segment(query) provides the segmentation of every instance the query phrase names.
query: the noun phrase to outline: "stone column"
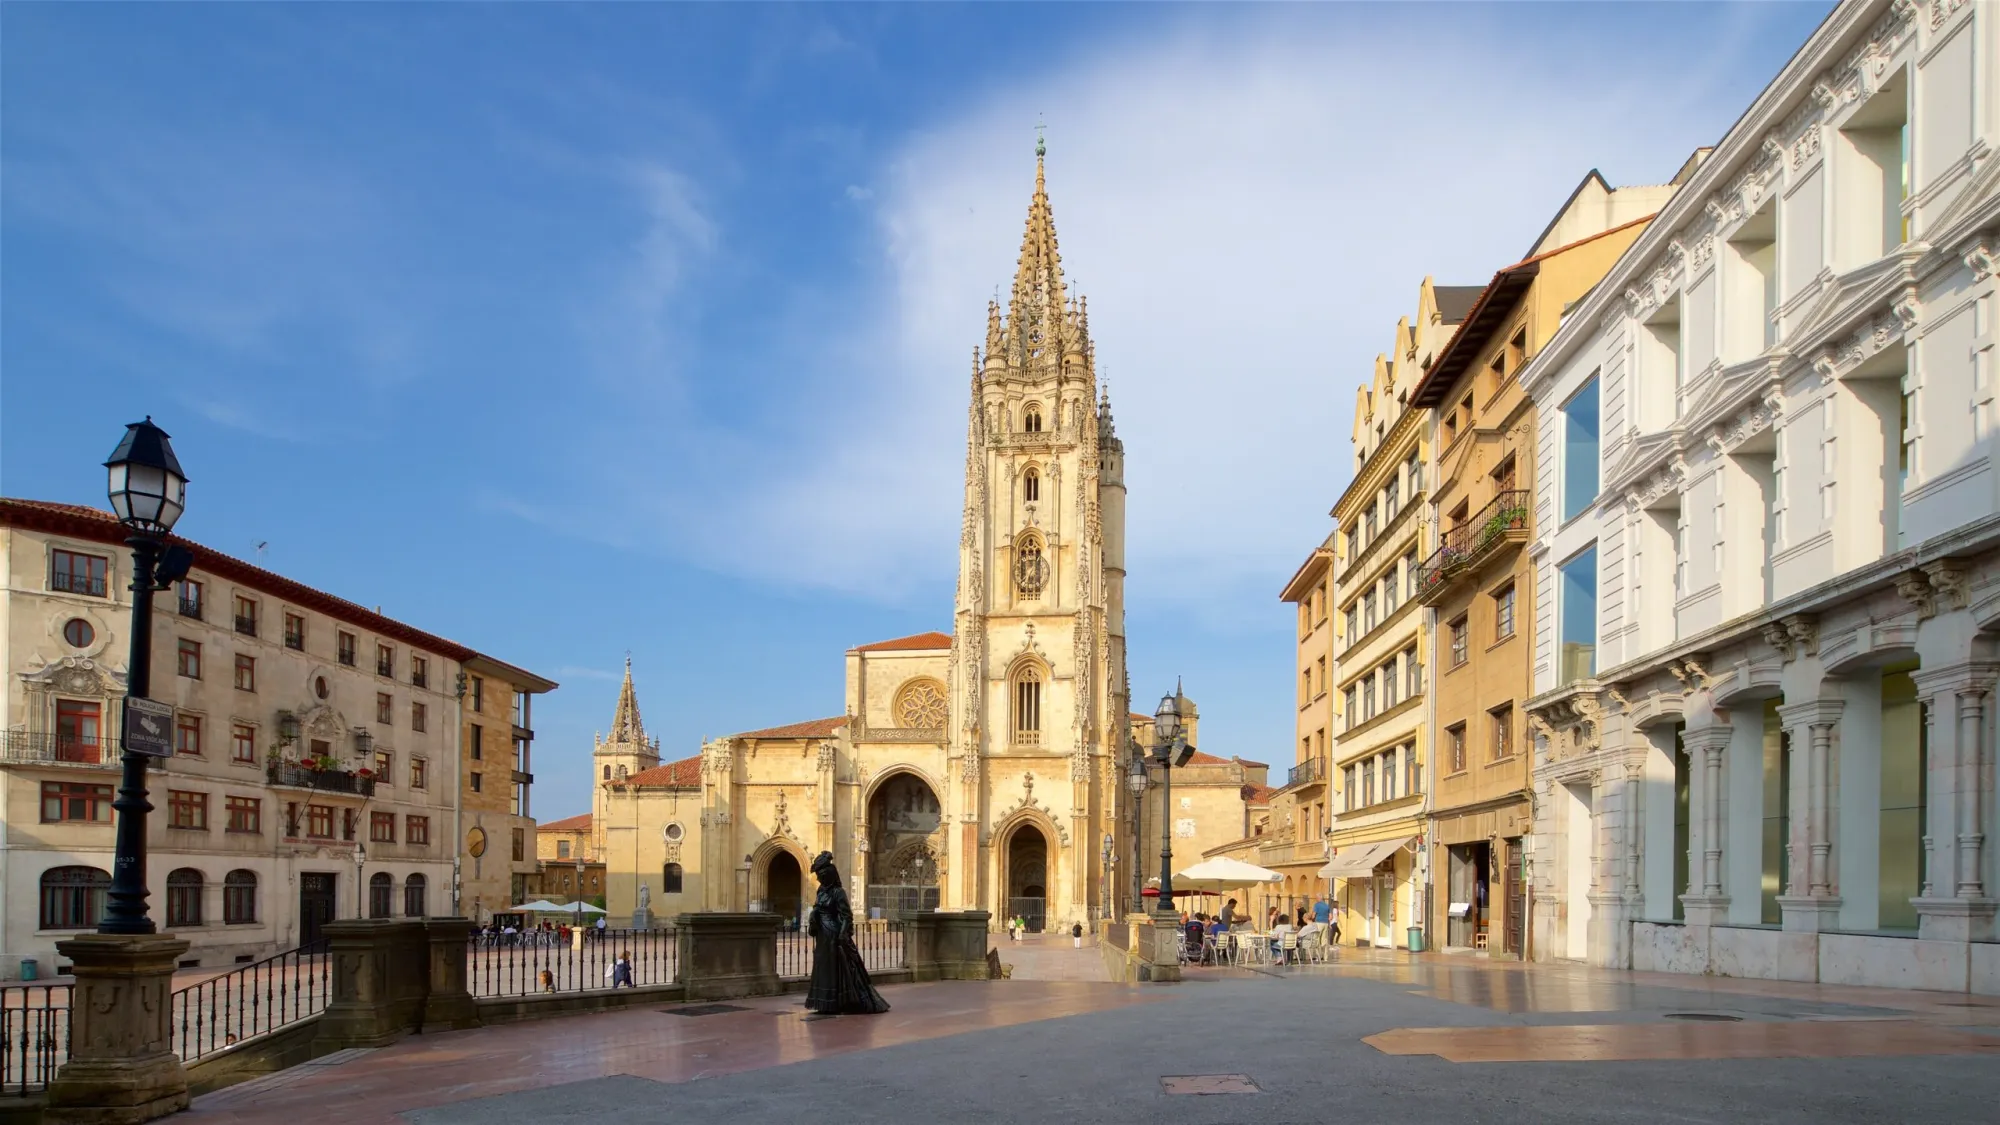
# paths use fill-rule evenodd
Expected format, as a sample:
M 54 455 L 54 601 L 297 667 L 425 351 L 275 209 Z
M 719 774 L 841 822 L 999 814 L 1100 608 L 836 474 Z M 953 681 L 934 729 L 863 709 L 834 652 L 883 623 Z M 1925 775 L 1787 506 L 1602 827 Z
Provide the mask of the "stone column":
M 1618 871 L 1622 857 L 1617 838 L 1617 820 L 1606 798 L 1612 788 L 1599 768 L 1591 772 L 1591 830 L 1593 838 L 1588 898 L 1592 908 L 1587 950 L 1589 963 L 1595 967 L 1630 968 L 1630 931 Z
M 74 964 L 70 1057 L 49 1084 L 41 1120 L 50 1125 L 126 1125 L 150 1120 L 189 1108 L 190 1098 L 185 1072 L 174 1048 L 170 1010 L 172 977 L 178 958 L 190 948 L 189 943 L 169 935 L 108 935 L 89 933 L 56 943 L 58 952 Z
M 348 1048 L 388 1046 L 422 1025 L 432 953 L 423 922 L 347 919 L 327 923 L 324 928 L 333 970 L 332 995 L 315 1036 L 315 1052 L 321 1054 Z
M 1712 723 L 1706 726 L 1683 729 L 1681 746 L 1690 759 L 1690 827 L 1689 886 L 1682 898 L 1684 919 L 1689 925 L 1710 926 L 1725 923 L 1730 900 L 1723 883 L 1724 843 L 1722 800 L 1724 781 L 1723 754 L 1733 735 L 1733 727 L 1725 723 Z
M 1823 698 L 1779 707 L 1779 714 L 1790 739 L 1792 785 L 1788 800 L 1791 821 L 1790 878 L 1785 894 L 1779 897 L 1785 931 L 1814 933 L 1837 927 L 1841 900 L 1832 863 L 1835 792 L 1833 739 L 1845 702 L 1836 698 Z
M 430 951 L 429 982 L 422 1020 L 425 1030 L 459 1029 L 479 1026 L 481 1022 L 473 999 L 467 987 L 467 947 L 472 924 L 468 918 L 429 918 L 424 923 Z
M 1986 785 L 1992 774 L 1992 749 L 1986 736 L 1989 701 L 2000 666 L 1970 660 L 1944 669 L 1919 671 L 1915 677 L 1926 710 L 1928 771 L 1928 829 L 1923 890 L 1916 902 L 1920 938 L 1960 942 L 1993 940 L 1996 936 L 1996 903 L 1984 878 L 1985 851 Z

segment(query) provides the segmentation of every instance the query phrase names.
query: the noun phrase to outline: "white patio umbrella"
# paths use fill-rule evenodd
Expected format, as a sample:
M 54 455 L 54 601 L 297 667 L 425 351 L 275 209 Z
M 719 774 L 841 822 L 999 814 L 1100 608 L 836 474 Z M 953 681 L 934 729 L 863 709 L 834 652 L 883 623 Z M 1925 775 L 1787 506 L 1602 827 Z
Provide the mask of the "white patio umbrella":
M 1284 877 L 1278 872 L 1228 857 L 1213 857 L 1173 875 L 1175 894 L 1185 891 L 1204 892 L 1219 892 L 1252 886 L 1282 882 Z
M 508 908 L 513 912 L 576 914 L 579 910 L 579 904 L 574 902 L 565 904 L 555 903 L 545 899 L 541 899 Z M 606 914 L 606 910 L 588 903 L 581 903 L 580 911 L 587 914 Z

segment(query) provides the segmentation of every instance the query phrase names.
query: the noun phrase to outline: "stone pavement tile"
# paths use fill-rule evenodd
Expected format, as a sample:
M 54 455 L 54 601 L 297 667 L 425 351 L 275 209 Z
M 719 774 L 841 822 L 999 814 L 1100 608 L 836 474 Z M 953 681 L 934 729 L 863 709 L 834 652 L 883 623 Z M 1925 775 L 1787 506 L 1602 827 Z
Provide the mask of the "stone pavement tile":
M 649 1008 L 415 1037 L 340 1066 L 285 1071 L 286 1082 L 245 1092 L 234 1088 L 201 1098 L 181 1120 L 193 1125 L 209 1122 L 268 1122 L 295 1125 L 315 1119 L 331 1096 L 340 1099 L 342 1125 L 390 1125 L 404 1111 L 621 1075 L 663 1082 L 684 1082 L 988 1029 L 1158 1001 L 1166 995 L 1119 984 L 1011 982 L 957 982 L 883 987 L 893 1009 L 884 1015 L 806 1021 L 798 996 L 739 1001 L 746 1011 L 682 1018 Z
M 1983 1055 L 2000 1057 L 2000 1041 L 1915 1022 L 1745 1022 L 1739 1023 L 1643 1023 L 1462 1028 L 1402 1028 L 1366 1037 L 1363 1041 L 1390 1055 L 1430 1054 L 1455 1063 L 1695 1059 L 1788 1058 L 1814 1059 L 1919 1055 Z

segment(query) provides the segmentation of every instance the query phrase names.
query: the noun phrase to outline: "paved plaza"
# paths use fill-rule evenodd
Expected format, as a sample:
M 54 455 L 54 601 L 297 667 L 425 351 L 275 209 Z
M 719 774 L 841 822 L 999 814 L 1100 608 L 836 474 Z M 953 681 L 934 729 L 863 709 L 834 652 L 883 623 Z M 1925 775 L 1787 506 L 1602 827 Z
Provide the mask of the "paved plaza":
M 1099 954 L 1060 938 L 998 945 L 1015 979 L 884 987 L 895 1010 L 883 1016 L 805 1019 L 797 996 L 738 1001 L 710 1014 L 679 1014 L 680 1004 L 417 1037 L 383 1050 L 350 1052 L 197 1099 L 189 1124 L 316 1121 L 336 1099 L 343 1125 L 483 1125 L 494 1122 L 847 1121 L 1173 1121 L 1538 1122 L 1990 1122 L 2000 1097 L 2000 998 L 1648 974 L 1345 949 L 1338 964 L 1291 969 L 1194 969 L 1181 985 L 1129 986 L 1092 981 Z

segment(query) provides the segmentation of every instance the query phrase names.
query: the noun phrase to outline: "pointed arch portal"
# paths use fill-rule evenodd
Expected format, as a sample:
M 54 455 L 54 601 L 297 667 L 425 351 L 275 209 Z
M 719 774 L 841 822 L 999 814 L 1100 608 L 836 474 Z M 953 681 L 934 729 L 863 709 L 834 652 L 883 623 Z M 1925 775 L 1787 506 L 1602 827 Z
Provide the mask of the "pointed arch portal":
M 941 805 L 935 791 L 921 777 L 903 771 L 883 781 L 868 800 L 870 868 L 865 904 L 868 916 L 895 919 L 939 907 L 943 845 Z

